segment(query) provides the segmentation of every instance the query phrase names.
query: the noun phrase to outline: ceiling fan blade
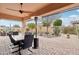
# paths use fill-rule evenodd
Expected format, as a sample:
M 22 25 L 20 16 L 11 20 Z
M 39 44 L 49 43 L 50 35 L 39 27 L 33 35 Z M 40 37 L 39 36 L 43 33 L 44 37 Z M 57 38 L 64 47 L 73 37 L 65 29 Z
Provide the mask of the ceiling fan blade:
M 6 8 L 6 9 L 14 11 L 18 11 L 20 10 L 9 9 L 11 8 Z
M 22 13 L 32 13 L 34 12 L 28 11 L 21 10 L 24 12 Z

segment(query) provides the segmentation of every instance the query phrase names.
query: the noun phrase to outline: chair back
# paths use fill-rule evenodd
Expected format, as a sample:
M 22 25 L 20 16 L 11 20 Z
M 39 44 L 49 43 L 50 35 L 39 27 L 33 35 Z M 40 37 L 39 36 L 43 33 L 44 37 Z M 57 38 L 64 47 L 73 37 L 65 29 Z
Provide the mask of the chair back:
M 23 49 L 27 48 L 32 47 L 32 43 L 34 38 L 34 35 L 25 35 L 24 40 L 24 42 Z
M 20 33 L 16 32 L 13 32 L 13 35 L 18 35 Z
M 12 36 L 11 34 L 8 34 L 9 37 L 12 44 L 13 43 L 14 45 L 15 41 Z

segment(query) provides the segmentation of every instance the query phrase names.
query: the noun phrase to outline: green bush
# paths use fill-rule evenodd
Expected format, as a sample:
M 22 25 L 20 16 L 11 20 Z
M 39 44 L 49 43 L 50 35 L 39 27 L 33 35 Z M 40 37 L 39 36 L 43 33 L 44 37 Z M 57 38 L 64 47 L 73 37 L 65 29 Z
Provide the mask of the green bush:
M 61 26 L 62 24 L 62 20 L 60 19 L 56 19 L 53 24 L 53 26 Z
M 27 26 L 29 27 L 27 28 L 33 29 L 37 26 L 33 23 L 29 23 Z
M 57 36 L 59 36 L 60 32 L 60 27 L 62 24 L 62 20 L 60 19 L 56 19 L 53 24 L 54 28 L 54 34 Z
M 51 22 L 52 21 L 43 20 L 42 22 L 43 26 L 46 26 L 44 27 L 49 26 L 50 26 Z

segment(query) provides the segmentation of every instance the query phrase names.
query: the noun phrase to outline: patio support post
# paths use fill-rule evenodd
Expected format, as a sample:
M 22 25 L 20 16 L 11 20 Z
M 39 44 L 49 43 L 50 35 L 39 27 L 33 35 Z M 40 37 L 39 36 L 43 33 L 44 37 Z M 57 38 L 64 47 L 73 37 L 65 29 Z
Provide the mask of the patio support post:
M 37 49 L 39 46 L 39 41 L 37 37 L 37 23 L 38 17 L 36 17 L 34 18 L 36 26 L 35 30 L 35 34 L 34 43 L 34 49 Z

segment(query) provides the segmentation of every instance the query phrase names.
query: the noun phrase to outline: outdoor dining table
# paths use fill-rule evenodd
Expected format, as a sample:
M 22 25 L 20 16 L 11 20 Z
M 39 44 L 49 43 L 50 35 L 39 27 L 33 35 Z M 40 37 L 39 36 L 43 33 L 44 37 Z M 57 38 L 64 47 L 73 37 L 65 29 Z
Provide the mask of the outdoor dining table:
M 15 41 L 17 41 L 22 42 L 24 39 L 25 34 L 24 36 L 24 34 L 20 34 L 18 35 L 14 35 L 12 36 Z M 37 49 L 39 45 L 39 43 L 38 38 L 34 38 L 34 49 Z
M 18 35 L 14 35 L 12 36 L 15 41 L 25 40 L 24 39 L 24 34 L 20 34 Z

